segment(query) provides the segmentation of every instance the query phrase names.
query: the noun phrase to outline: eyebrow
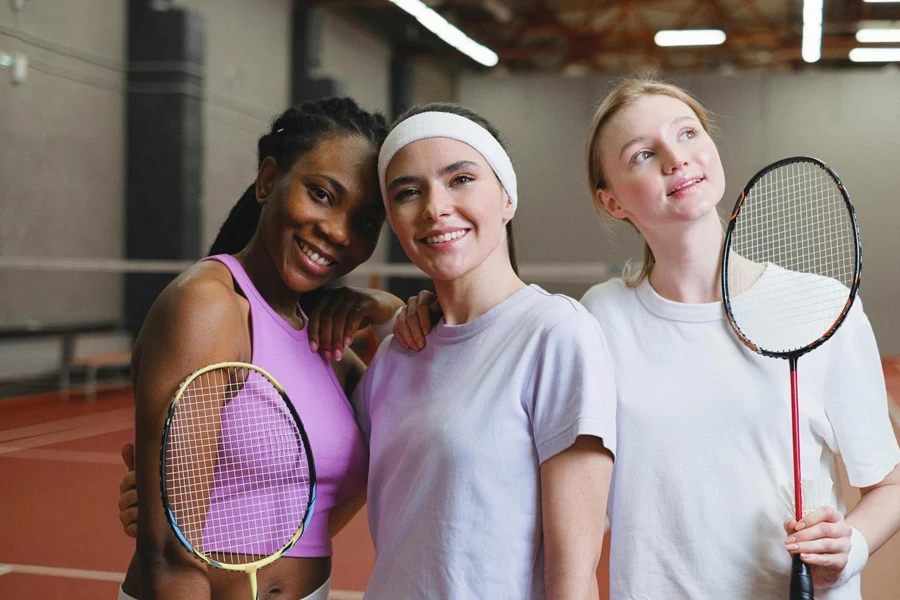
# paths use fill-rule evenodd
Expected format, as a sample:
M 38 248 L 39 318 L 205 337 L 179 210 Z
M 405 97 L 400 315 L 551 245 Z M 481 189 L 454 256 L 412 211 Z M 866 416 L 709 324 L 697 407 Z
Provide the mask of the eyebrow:
M 468 160 L 460 160 L 444 167 L 439 170 L 438 174 L 442 176 L 463 169 L 478 170 L 480 166 L 476 163 Z M 410 175 L 405 175 L 396 178 L 390 182 L 386 189 L 390 190 L 399 186 L 417 182 L 421 180 L 421 177 Z
M 619 156 L 625 153 L 625 150 L 636 143 L 645 140 L 647 136 L 637 136 L 630 140 L 622 146 L 622 149 Z M 683 116 L 675 119 L 670 122 L 670 126 L 676 124 L 686 121 L 691 121 L 698 122 L 695 117 L 687 116 Z
M 314 174 L 329 182 L 331 186 L 335 189 L 338 195 L 343 196 L 347 196 L 347 190 L 345 186 L 340 182 L 332 177 L 324 174 Z

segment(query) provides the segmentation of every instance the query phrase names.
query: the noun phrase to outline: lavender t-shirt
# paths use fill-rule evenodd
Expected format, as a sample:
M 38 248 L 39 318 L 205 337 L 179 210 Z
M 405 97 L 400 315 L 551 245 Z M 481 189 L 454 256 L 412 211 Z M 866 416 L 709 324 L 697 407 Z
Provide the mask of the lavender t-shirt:
M 353 402 L 361 428 L 370 443 L 368 514 L 377 560 L 364 598 L 368 600 L 491 598 L 544 599 L 542 526 L 540 499 L 540 464 L 571 446 L 579 435 L 599 436 L 608 450 L 615 452 L 615 385 L 606 341 L 596 320 L 576 301 L 529 285 L 470 323 L 454 326 L 439 323 L 420 353 L 403 350 L 391 337 L 385 340 L 358 388 Z

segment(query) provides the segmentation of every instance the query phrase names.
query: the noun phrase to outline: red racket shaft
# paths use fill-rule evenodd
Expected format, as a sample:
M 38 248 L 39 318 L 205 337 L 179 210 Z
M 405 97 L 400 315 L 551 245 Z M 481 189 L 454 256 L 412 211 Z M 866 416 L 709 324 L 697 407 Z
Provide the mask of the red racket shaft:
M 792 426 L 795 505 L 796 520 L 800 521 L 803 516 L 802 485 L 800 449 L 800 425 L 797 362 L 797 357 L 789 357 L 791 384 Z M 814 600 L 814 594 L 811 574 L 809 566 L 802 562 L 799 555 L 794 555 L 792 564 L 790 586 L 790 600 Z

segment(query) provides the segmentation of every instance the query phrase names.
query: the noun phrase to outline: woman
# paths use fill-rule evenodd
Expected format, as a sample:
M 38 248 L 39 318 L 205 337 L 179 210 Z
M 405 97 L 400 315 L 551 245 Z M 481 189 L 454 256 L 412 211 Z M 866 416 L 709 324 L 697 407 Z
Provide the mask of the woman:
M 327 361 L 310 350 L 306 317 L 298 305 L 302 296 L 353 270 L 373 253 L 384 218 L 376 181 L 376 155 L 387 128 L 382 117 L 364 112 L 350 99 L 329 99 L 288 110 L 275 120 L 271 131 L 260 139 L 257 179 L 232 212 L 213 248 L 215 255 L 187 269 L 164 290 L 151 309 L 135 344 L 132 369 L 136 403 L 136 476 L 139 501 L 137 554 L 121 591 L 143 598 L 245 598 L 249 590 L 245 576 L 205 568 L 180 546 L 164 519 L 159 490 L 158 457 L 163 423 L 172 392 L 183 378 L 201 366 L 222 361 L 252 362 L 272 372 L 294 400 L 316 452 L 318 491 L 315 515 L 303 537 L 283 559 L 259 572 L 260 597 L 319 600 L 327 599 L 331 560 L 330 534 L 349 519 L 363 502 L 367 460 L 365 448 L 344 390 L 351 391 L 360 373 L 338 368 L 343 390 Z M 383 312 L 386 320 L 397 306 L 388 302 Z
M 413 263 L 431 277 L 444 314 L 424 351 L 413 354 L 392 341 L 382 344 L 353 396 L 358 420 L 370 446 L 368 513 L 377 559 L 366 593 L 367 600 L 406 598 L 596 598 L 596 571 L 602 545 L 605 505 L 615 443 L 615 390 L 604 338 L 594 319 L 575 301 L 525 284 L 516 273 L 509 225 L 518 204 L 515 173 L 493 127 L 477 115 L 456 105 L 438 104 L 415 108 L 399 119 L 383 145 L 379 157 L 379 176 L 388 217 L 403 248 Z
M 628 79 L 613 90 L 596 111 L 587 146 L 587 175 L 598 211 L 634 226 L 646 243 L 643 265 L 639 273 L 592 287 L 582 300 L 608 336 L 618 386 L 620 454 L 614 474 L 610 505 L 612 529 L 611 598 L 782 598 L 787 590 L 792 553 L 811 566 L 818 600 L 860 599 L 858 574 L 868 556 L 900 529 L 900 452 L 888 418 L 884 381 L 874 336 L 859 300 L 832 340 L 804 358 L 802 449 L 805 480 L 827 482 L 825 497 L 797 524 L 778 492 L 792 483 L 787 364 L 751 352 L 740 343 L 726 322 L 719 285 L 724 234 L 716 208 L 726 190 L 723 171 L 705 108 L 682 89 L 652 80 Z M 862 491 L 862 501 L 845 517 L 835 459 L 840 453 L 852 484 Z

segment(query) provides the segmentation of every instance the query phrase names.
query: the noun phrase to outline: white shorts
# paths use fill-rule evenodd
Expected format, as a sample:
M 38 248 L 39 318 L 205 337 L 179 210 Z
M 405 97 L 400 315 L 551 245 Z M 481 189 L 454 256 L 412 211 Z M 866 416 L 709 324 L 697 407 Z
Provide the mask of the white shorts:
M 330 577 L 321 587 L 304 598 L 299 600 L 328 600 L 328 598 L 330 587 Z M 117 600 L 137 600 L 137 599 L 125 593 L 120 585 L 120 588 Z

